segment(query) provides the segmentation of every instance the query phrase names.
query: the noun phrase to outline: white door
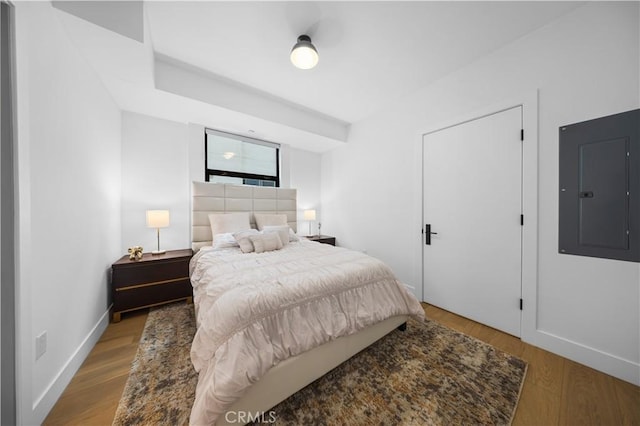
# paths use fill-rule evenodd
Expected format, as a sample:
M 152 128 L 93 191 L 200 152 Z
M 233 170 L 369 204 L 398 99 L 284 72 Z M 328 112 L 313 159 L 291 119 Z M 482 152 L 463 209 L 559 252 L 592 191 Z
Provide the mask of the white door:
M 522 107 L 517 107 L 424 135 L 423 140 L 423 213 L 424 225 L 430 225 L 430 235 L 425 234 L 423 241 L 423 297 L 426 302 L 516 336 L 520 337 L 521 259 L 522 228 L 521 224 L 522 158 Z

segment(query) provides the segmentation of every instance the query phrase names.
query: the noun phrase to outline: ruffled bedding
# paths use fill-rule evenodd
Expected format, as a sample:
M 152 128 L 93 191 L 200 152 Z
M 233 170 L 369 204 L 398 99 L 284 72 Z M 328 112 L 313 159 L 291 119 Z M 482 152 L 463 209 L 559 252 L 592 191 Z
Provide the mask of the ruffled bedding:
M 419 303 L 395 277 L 389 268 L 380 261 L 362 253 L 304 240 L 286 246 L 281 250 L 262 253 L 242 253 L 239 248 L 228 248 L 221 250 L 201 249 L 191 262 L 191 280 L 194 288 L 197 328 L 191 351 L 191 358 L 199 377 L 190 423 L 196 425 L 210 425 L 270 369 L 280 362 L 341 336 L 349 335 L 392 316 L 407 314 L 422 320 L 424 312 Z

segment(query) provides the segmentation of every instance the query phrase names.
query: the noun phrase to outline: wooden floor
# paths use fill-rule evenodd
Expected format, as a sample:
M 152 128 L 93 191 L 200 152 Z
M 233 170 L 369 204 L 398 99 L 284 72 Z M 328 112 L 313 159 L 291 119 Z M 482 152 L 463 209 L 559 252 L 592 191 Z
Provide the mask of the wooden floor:
M 44 425 L 111 425 L 130 370 L 131 363 L 136 353 L 138 345 L 146 320 L 148 311 L 145 310 L 122 315 L 122 321 L 118 323 L 110 323 L 98 342 L 59 399 L 45 420 Z
M 566 359 L 524 343 L 514 337 L 432 306 L 424 304 L 427 317 L 466 334 L 470 335 L 526 360 L 529 366 L 513 425 L 640 425 L 640 388 Z M 143 312 L 123 316 L 121 323 L 111 323 L 97 344 L 45 421 L 44 425 L 110 425 L 112 421 L 128 375 L 130 364 L 134 357 L 147 315 Z

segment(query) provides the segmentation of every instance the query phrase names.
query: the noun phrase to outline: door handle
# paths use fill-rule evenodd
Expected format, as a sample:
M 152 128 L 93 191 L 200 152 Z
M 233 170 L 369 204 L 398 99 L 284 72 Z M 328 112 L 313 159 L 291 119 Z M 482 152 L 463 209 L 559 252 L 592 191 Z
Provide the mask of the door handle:
M 425 228 L 424 232 L 425 236 L 425 244 L 427 245 L 431 245 L 431 235 L 436 235 L 439 233 L 435 232 L 431 232 L 431 225 L 429 224 L 425 224 Z

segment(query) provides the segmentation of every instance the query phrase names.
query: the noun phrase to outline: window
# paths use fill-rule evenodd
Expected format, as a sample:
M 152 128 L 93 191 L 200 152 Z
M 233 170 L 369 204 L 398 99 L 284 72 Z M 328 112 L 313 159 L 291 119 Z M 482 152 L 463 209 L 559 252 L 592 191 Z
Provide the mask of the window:
M 263 186 L 279 187 L 279 149 L 280 145 L 273 143 L 214 130 L 205 129 L 205 181 L 210 182 L 230 183 Z

